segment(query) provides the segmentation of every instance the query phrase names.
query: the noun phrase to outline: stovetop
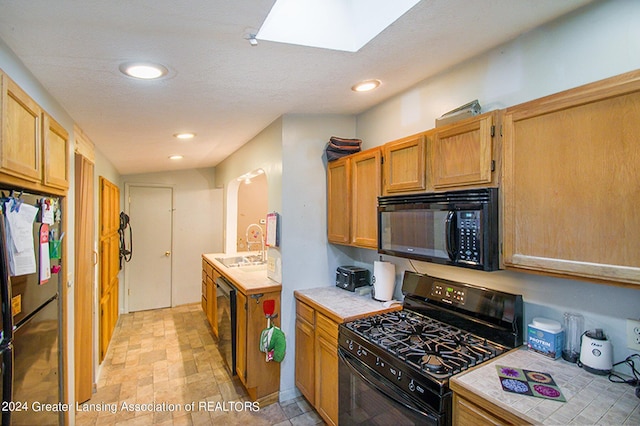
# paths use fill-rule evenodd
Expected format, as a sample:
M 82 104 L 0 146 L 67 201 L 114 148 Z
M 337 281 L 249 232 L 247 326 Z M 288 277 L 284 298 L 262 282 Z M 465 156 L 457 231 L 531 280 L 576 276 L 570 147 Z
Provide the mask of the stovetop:
M 508 348 L 456 327 L 406 309 L 401 311 L 390 312 L 346 323 L 345 327 L 387 353 L 409 365 L 419 372 L 441 381 L 457 373 L 505 352 Z
M 447 424 L 451 423 L 452 395 L 448 385 L 451 376 L 495 357 L 522 344 L 523 306 L 522 296 L 411 272 L 405 270 L 402 288 L 404 298 L 402 310 L 380 314 L 344 323 L 339 326 L 338 354 L 343 363 L 372 377 L 382 385 L 417 403 L 427 411 L 433 413 Z

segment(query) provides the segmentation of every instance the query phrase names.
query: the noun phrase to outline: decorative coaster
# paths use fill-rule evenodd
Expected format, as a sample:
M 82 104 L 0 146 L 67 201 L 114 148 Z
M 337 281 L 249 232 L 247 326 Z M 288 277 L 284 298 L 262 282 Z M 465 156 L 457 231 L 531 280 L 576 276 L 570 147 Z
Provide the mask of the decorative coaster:
M 528 370 L 498 365 L 496 367 L 500 382 L 504 391 L 554 400 L 563 402 L 567 402 L 560 389 L 549 373 L 533 371 Z

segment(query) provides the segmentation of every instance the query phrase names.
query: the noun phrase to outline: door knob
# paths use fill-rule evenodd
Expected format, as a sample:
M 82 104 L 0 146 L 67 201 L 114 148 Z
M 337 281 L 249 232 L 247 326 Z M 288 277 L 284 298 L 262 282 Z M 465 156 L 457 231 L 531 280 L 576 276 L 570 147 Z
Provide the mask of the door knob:
M 166 257 L 170 256 L 171 252 L 170 251 L 166 251 L 165 254 Z

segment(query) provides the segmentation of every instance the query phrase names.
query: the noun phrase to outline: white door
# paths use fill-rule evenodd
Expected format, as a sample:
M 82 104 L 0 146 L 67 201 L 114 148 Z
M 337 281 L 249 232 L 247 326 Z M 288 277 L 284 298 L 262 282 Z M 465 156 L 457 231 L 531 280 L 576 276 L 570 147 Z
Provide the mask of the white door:
M 128 296 L 128 307 L 130 312 L 144 310 L 163 308 L 171 306 L 172 281 L 171 277 L 172 263 L 172 188 L 165 187 L 137 186 L 130 185 L 129 190 L 129 212 L 131 228 L 133 237 L 131 261 L 125 265 L 127 278 Z M 128 244 L 128 229 L 125 238 Z

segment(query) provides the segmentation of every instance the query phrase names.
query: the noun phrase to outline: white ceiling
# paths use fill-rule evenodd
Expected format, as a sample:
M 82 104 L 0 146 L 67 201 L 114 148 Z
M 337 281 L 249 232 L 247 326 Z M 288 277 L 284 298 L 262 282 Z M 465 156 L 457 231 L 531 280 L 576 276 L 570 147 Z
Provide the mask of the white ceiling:
M 27 0 L 0 0 L 0 37 L 77 123 L 121 174 L 126 174 L 214 166 L 257 134 L 279 116 L 290 113 L 324 113 L 357 114 L 449 67 L 489 49 L 585 4 L 592 0 L 423 0 L 356 53 L 261 41 L 253 48 L 245 38 L 256 33 L 273 5 L 274 0 Z M 117 69 L 122 62 L 145 60 L 161 63 L 169 69 L 169 76 L 159 81 L 140 81 L 123 76 Z M 380 79 L 383 83 L 375 92 L 355 93 L 349 88 L 358 81 L 372 78 Z M 188 142 L 178 142 L 171 135 L 182 131 L 196 132 L 196 138 Z M 183 153 L 184 159 L 176 162 L 168 160 L 169 155 Z

